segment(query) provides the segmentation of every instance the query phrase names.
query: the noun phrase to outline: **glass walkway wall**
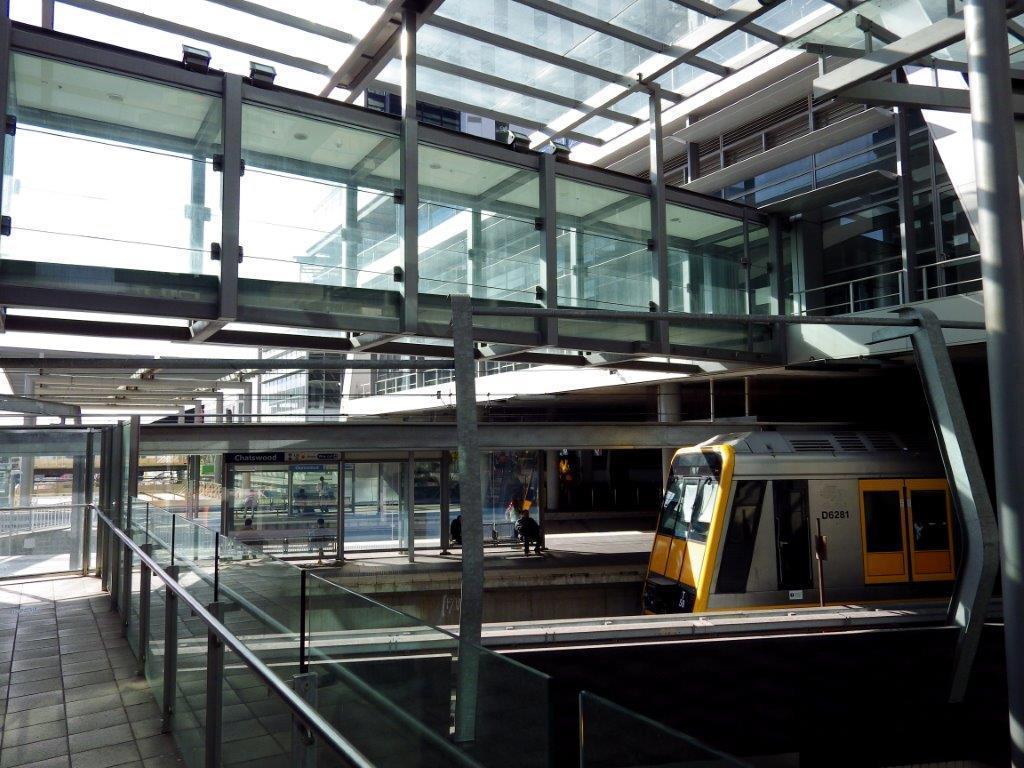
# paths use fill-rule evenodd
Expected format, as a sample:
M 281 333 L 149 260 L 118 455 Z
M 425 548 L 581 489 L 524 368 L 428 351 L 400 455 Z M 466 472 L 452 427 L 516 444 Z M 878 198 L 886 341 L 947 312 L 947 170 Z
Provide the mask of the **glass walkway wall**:
M 656 247 L 650 182 L 423 125 L 418 128 L 417 253 L 407 253 L 403 209 L 411 191 L 402 189 L 402 120 L 389 115 L 250 82 L 238 76 L 190 70 L 179 64 L 14 25 L 8 55 L 7 113 L 2 210 L 5 236 L 0 239 L 0 303 L 10 306 L 120 313 L 126 325 L 139 315 L 214 323 L 210 337 L 233 332 L 233 341 L 259 342 L 245 323 L 315 329 L 448 337 L 448 294 L 468 293 L 476 303 L 753 316 L 778 311 L 782 270 L 781 237 L 765 216 L 745 205 L 667 188 L 665 249 Z M 656 323 L 566 320 L 548 324 L 528 318 L 477 318 L 477 337 L 485 341 L 630 352 L 657 339 Z M 694 335 L 682 327 L 658 351 L 760 360 L 776 351 L 771 332 L 725 321 Z M 657 285 L 660 274 L 668 275 L 668 291 Z

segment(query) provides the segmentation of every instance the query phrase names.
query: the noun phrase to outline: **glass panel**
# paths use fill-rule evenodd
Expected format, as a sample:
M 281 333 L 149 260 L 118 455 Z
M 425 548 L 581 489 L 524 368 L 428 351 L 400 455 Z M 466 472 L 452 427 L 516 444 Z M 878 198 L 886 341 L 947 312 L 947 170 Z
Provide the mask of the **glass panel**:
M 744 480 L 737 482 L 735 494 L 726 531 L 721 563 L 715 588 L 716 593 L 742 593 L 746 591 L 761 514 L 762 502 L 767 481 L 759 480 Z
M 912 526 L 915 551 L 947 551 L 950 547 L 947 511 L 947 493 L 943 490 L 912 490 L 911 494 Z
M 246 244 L 245 258 L 238 269 L 241 278 L 294 284 L 289 289 L 250 282 L 246 303 L 297 310 L 296 301 L 316 312 L 356 312 L 356 294 L 339 288 L 377 288 L 395 290 L 393 269 L 402 264 L 397 210 L 394 195 L 399 179 L 398 137 L 244 104 L 242 142 L 246 170 L 241 183 L 240 239 Z
M 403 474 L 403 462 L 354 462 L 346 464 L 346 516 L 345 529 L 346 549 L 395 549 L 403 542 L 405 510 Z
M 456 750 L 447 741 L 451 721 L 453 660 L 458 642 L 454 637 L 312 575 L 308 580 L 307 593 L 310 670 L 318 674 L 317 710 L 375 764 L 389 766 L 448 764 L 441 757 L 460 763 Z
M 9 111 L 18 118 L 17 135 L 6 137 L 8 155 L 13 158 L 5 166 L 4 214 L 12 216 L 12 235 L 3 239 L 1 257 L 8 262 L 42 262 L 80 267 L 105 267 L 119 270 L 98 273 L 66 270 L 56 274 L 75 290 L 129 293 L 169 296 L 214 301 L 218 265 L 209 258 L 209 244 L 220 237 L 220 180 L 212 167 L 212 156 L 219 151 L 221 102 L 215 97 L 22 54 L 12 55 Z M 46 274 L 28 265 L 5 264 L 5 273 L 22 282 L 35 280 Z M 147 271 L 189 275 L 169 284 L 144 276 Z
M 546 13 L 515 2 L 483 3 L 478 0 L 448 0 L 438 11 L 438 15 L 454 19 L 477 28 L 517 40 L 529 40 L 532 45 L 584 62 L 599 66 L 618 74 L 630 74 L 651 57 L 650 51 L 583 26 L 556 18 Z
M 167 511 L 182 513 L 188 511 L 187 478 L 187 455 L 164 455 L 160 456 L 142 455 L 139 460 L 138 492 L 139 498 Z
M 162 580 L 154 574 L 151 578 L 148 635 L 144 666 L 144 673 L 156 702 L 162 707 L 163 703 L 163 680 L 166 649 L 165 638 L 166 598 L 167 589 Z
M 186 604 L 179 600 L 177 608 L 178 659 L 172 733 L 184 762 L 188 766 L 204 766 L 205 754 L 206 692 L 207 664 L 207 631 L 205 625 L 194 618 Z
M 299 644 L 301 572 L 298 568 L 223 535 L 219 547 L 219 585 L 218 600 L 227 605 L 223 622 L 230 630 L 244 640 L 259 638 L 259 642 L 249 644 L 254 653 L 284 679 L 289 681 L 299 668 Z
M 651 236 L 649 198 L 559 178 L 556 183 L 558 274 L 559 303 L 564 306 L 590 307 L 606 309 L 647 310 L 652 299 L 652 256 L 647 244 Z
M 226 766 L 243 765 L 249 766 L 258 765 L 264 768 L 291 768 L 294 764 L 292 757 L 292 740 L 294 731 L 291 710 L 230 648 L 224 648 L 222 765 Z
M 625 768 L 640 766 L 741 766 L 745 764 L 690 737 L 585 691 L 580 694 L 580 768 Z
M 866 539 L 865 549 L 869 552 L 903 552 L 903 537 L 901 517 L 901 496 L 899 490 L 865 491 L 863 497 Z
M 420 149 L 419 170 L 421 203 L 419 219 L 420 268 L 421 292 L 447 294 L 465 292 L 477 298 L 532 302 L 541 281 L 540 234 L 535 225 L 539 212 L 539 183 L 536 171 L 479 159 L 424 145 Z
M 745 314 L 747 310 L 745 289 L 746 279 L 743 264 L 743 226 L 741 221 L 675 205 L 669 203 L 667 210 L 669 281 L 669 311 L 704 313 Z

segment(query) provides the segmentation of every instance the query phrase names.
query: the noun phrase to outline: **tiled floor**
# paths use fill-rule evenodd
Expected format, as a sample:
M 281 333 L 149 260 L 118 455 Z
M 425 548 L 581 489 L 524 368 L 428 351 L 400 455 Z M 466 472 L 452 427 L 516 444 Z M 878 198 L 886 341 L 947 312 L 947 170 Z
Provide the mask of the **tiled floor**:
M 146 682 L 135 674 L 135 659 L 120 631 L 118 615 L 109 610 L 109 597 L 102 593 L 96 578 L 61 577 L 0 582 L 0 721 L 3 725 L 0 747 L 0 767 L 29 766 L 36 768 L 161 768 L 183 765 L 171 737 L 160 733 L 160 712 Z

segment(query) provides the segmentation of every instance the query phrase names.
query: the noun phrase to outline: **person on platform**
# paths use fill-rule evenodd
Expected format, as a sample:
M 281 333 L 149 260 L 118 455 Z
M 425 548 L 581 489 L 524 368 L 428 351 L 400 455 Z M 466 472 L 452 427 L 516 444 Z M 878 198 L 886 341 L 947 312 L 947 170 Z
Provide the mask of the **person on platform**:
M 518 537 L 522 540 L 524 547 L 524 555 L 528 556 L 530 553 L 530 544 L 533 543 L 535 554 L 540 555 L 540 529 L 538 524 L 530 515 L 529 509 L 521 509 L 519 519 L 516 524 L 516 532 Z
M 462 530 L 461 515 L 457 516 L 451 521 L 449 530 L 450 536 L 450 540 L 452 544 L 462 546 Z

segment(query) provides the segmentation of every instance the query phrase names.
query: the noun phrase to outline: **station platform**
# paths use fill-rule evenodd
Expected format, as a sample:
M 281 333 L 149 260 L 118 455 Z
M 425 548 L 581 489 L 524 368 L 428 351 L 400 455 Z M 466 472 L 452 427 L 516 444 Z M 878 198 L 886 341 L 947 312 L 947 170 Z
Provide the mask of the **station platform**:
M 99 580 L 93 577 L 49 576 L 0 583 L 0 678 L 2 685 L 0 764 L 5 768 L 20 766 L 39 768 L 165 768 L 184 765 L 171 736 L 162 734 L 160 712 L 145 678 L 137 675 L 136 660 L 121 632 L 119 614 L 110 611 L 110 597 L 101 591 Z
M 555 617 L 564 619 L 637 614 L 641 595 L 654 533 L 631 531 L 548 534 L 541 555 L 524 555 L 522 546 L 494 545 L 485 546 L 485 587 L 488 591 L 484 621 L 519 621 Z M 319 576 L 436 624 L 458 623 L 462 560 L 457 547 L 444 554 L 438 549 L 415 550 L 415 562 L 409 562 L 407 554 L 347 553 L 345 563 L 316 566 L 316 559 L 297 563 L 315 568 Z

